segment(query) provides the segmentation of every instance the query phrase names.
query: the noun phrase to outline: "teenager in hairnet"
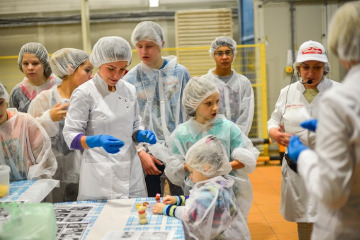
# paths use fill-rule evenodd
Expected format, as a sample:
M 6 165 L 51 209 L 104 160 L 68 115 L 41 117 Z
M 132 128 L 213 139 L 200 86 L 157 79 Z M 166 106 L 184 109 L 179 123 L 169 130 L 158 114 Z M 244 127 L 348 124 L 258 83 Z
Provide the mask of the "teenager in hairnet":
M 100 38 L 94 46 L 90 58 L 91 64 L 100 70 L 94 77 L 74 90 L 71 96 L 69 108 L 66 117 L 63 133 L 66 142 L 70 149 L 84 149 L 80 172 L 80 179 L 78 200 L 112 199 L 143 197 L 147 196 L 143 174 L 139 158 L 136 151 L 135 143 L 144 142 L 152 144 L 156 143 L 155 135 L 151 131 L 143 130 L 136 97 L 136 90 L 133 85 L 121 80 L 131 60 L 132 55 L 129 43 L 121 37 L 112 36 Z
M 329 30 L 328 45 L 330 50 L 337 56 L 344 67 L 348 72 L 341 85 L 326 92 L 321 99 L 317 125 L 317 120 L 309 120 L 300 124 L 305 128 L 316 132 L 317 137 L 315 147 L 311 146 L 313 150 L 309 149 L 301 137 L 295 136 L 291 138 L 288 149 L 291 159 L 297 161 L 299 174 L 302 176 L 303 182 L 310 196 L 318 202 L 318 212 L 311 239 L 340 240 L 344 239 L 351 240 L 359 239 L 360 233 L 359 225 L 360 221 L 360 143 L 360 87 L 359 83 L 360 77 L 360 1 L 345 4 L 337 10 L 333 18 Z
M 60 202 L 76 201 L 78 195 L 80 163 L 81 159 L 81 152 L 77 150 L 70 150 L 65 141 L 63 135 L 63 131 L 67 110 L 72 92 L 80 85 L 92 78 L 93 67 L 89 60 L 90 55 L 86 52 L 82 50 L 71 48 L 64 48 L 57 51 L 51 56 L 50 63 L 53 73 L 57 75 L 63 81 L 60 85 L 51 89 L 43 91 L 34 98 L 29 107 L 28 113 L 36 118 L 48 133 L 52 142 L 52 149 L 55 155 L 58 165 L 57 170 L 53 178 L 60 181 L 60 187 L 53 190 L 53 202 Z
M 209 135 L 202 138 L 189 148 L 186 154 L 185 161 L 187 167 L 190 173 L 189 177 L 195 185 L 191 191 L 189 196 L 167 196 L 163 198 L 163 203 L 158 203 L 153 206 L 153 212 L 175 217 L 181 220 L 184 226 L 186 239 L 199 239 L 203 240 L 212 239 L 250 239 L 250 233 L 246 222 L 241 213 L 237 197 L 233 190 L 236 184 L 233 177 L 227 174 L 231 173 L 232 167 L 227 156 L 227 151 L 224 149 L 222 141 L 213 135 Z
M 1 144 L 0 153 L 0 164 L 9 166 L 11 170 L 10 175 L 10 181 L 30 180 L 44 178 L 52 178 L 57 168 L 57 163 L 54 155 L 51 149 L 51 142 L 46 132 L 40 124 L 31 116 L 25 113 L 22 113 L 13 108 L 7 108 L 7 103 L 9 100 L 9 96 L 4 86 L 0 82 L 0 140 Z
M 252 143 L 236 124 L 227 119 L 222 115 L 218 114 L 219 104 L 219 91 L 214 83 L 210 78 L 204 77 L 192 77 L 184 90 L 182 102 L 187 114 L 192 117 L 188 121 L 178 126 L 171 135 L 171 143 L 170 148 L 173 155 L 166 159 L 166 164 L 165 173 L 173 183 L 180 186 L 184 185 L 185 194 L 188 194 L 191 183 L 187 182 L 189 174 L 185 161 L 185 157 L 190 147 L 206 135 L 211 134 L 220 139 L 226 151 L 232 170 L 230 174 L 236 176 L 240 179 L 239 184 L 235 185 L 241 189 L 235 192 L 241 194 L 239 205 L 245 219 L 246 219 L 252 203 L 252 188 L 250 180 L 247 174 L 254 171 L 259 152 L 252 144 Z
M 294 74 L 298 76 L 300 80 L 282 89 L 274 110 L 267 124 L 269 135 L 274 141 L 282 145 L 287 146 L 291 135 L 298 134 L 307 146 L 314 146 L 315 142 L 315 133 L 310 133 L 299 126 L 301 122 L 312 117 L 316 117 L 319 111 L 320 107 L 319 103 L 322 95 L 333 86 L 337 87 L 341 84 L 325 77 L 331 71 L 325 49 L 322 44 L 311 40 L 305 42 L 300 46 L 294 66 Z M 310 239 L 313 223 L 317 217 L 318 209 L 317 201 L 311 196 L 307 192 L 301 176 L 296 173 L 296 165 L 291 162 L 287 152 L 282 163 L 282 174 L 280 212 L 287 221 L 297 222 L 298 228 L 298 236 L 300 240 Z
M 224 115 L 229 120 L 237 124 L 245 135 L 248 135 L 252 124 L 254 112 L 254 95 L 251 83 L 248 78 L 243 75 L 237 73 L 232 67 L 232 63 L 234 62 L 237 51 L 237 44 L 231 37 L 222 36 L 215 39 L 211 44 L 209 52 L 216 65 L 216 67 L 210 70 L 205 76 L 214 81 L 218 88 L 220 97 L 219 113 Z
M 138 24 L 134 30 L 131 37 L 131 42 L 135 46 L 141 62 L 125 75 L 124 80 L 132 84 L 136 87 L 137 97 L 143 124 L 146 128 L 152 130 L 156 135 L 159 143 L 151 147 L 147 144 L 140 144 L 137 150 L 146 176 L 145 178 L 147 186 L 149 197 L 153 197 L 158 193 L 162 193 L 166 176 L 160 177 L 164 170 L 164 166 L 162 162 L 166 156 L 165 141 L 167 141 L 172 131 L 180 124 L 186 120 L 186 115 L 181 106 L 181 99 L 184 88 L 190 77 L 188 70 L 183 66 L 177 63 L 177 58 L 174 56 L 162 57 L 161 50 L 165 45 L 163 29 L 157 23 L 149 21 L 145 21 Z M 181 189 L 169 182 L 169 187 L 172 194 L 182 194 Z
M 26 113 L 31 102 L 39 93 L 52 87 L 57 84 L 59 80 L 52 73 L 51 68 L 49 62 L 49 57 L 48 53 L 46 49 L 42 44 L 34 42 L 29 42 L 22 46 L 20 50 L 18 60 L 18 64 L 20 69 L 25 75 L 23 81 L 16 85 L 13 89 L 10 95 L 10 99 L 9 106 L 12 108 L 16 108 L 18 111 Z

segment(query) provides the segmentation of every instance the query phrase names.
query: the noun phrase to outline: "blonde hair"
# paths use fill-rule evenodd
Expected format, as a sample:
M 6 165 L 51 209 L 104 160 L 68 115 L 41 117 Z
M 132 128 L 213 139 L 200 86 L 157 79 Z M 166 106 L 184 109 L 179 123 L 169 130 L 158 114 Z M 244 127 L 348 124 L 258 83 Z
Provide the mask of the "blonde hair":
M 350 2 L 345 4 L 339 8 L 332 19 L 329 30 L 328 41 L 328 47 L 335 55 L 341 59 L 348 61 L 354 61 L 356 62 L 360 61 L 360 2 L 358 1 L 356 2 Z

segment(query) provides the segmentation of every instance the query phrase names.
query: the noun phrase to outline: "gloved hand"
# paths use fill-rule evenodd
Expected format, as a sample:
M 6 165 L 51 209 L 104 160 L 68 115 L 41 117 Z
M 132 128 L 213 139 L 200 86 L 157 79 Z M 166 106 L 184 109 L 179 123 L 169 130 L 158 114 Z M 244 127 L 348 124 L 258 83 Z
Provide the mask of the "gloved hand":
M 311 131 L 315 132 L 317 127 L 317 124 L 318 120 L 316 119 L 309 119 L 311 120 L 307 120 L 301 123 L 300 126 Z
M 98 147 L 102 147 L 104 148 L 106 152 L 113 154 L 117 153 L 121 150 L 119 149 L 124 146 L 124 142 L 120 140 L 109 135 L 95 135 L 93 136 L 86 136 L 86 141 L 87 145 L 91 148 Z
M 143 142 L 153 144 L 155 144 L 157 141 L 155 134 L 152 131 L 148 130 L 140 130 L 136 132 L 135 138 L 137 142 Z
M 288 154 L 292 161 L 297 162 L 298 158 L 300 154 L 303 150 L 310 149 L 307 147 L 300 141 L 299 136 L 292 136 L 290 139 L 290 141 L 287 150 L 288 150 Z

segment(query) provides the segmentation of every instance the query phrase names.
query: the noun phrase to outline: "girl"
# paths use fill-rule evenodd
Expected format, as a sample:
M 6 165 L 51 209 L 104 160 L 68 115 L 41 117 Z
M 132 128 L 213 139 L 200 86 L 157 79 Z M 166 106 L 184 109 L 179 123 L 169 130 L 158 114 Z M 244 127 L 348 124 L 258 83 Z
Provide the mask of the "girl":
M 20 70 L 26 75 L 23 81 L 15 86 L 10 95 L 10 107 L 16 108 L 18 111 L 26 113 L 31 102 L 41 91 L 49 89 L 56 83 L 56 78 L 50 73 L 52 73 L 49 62 L 49 57 L 48 53 L 46 49 L 42 44 L 34 42 L 30 42 L 22 46 L 19 53 L 18 62 Z
M 11 170 L 10 175 L 10 181 L 29 180 L 43 178 L 51 178 L 54 174 L 57 168 L 57 164 L 51 148 L 51 142 L 46 132 L 40 124 L 31 116 L 27 114 L 19 112 L 15 109 L 7 109 L 7 101 L 10 99 L 3 85 L 0 82 L 0 139 L 2 147 L 0 149 L 0 164 L 5 164 L 9 166 Z
M 89 54 L 81 50 L 70 48 L 64 48 L 54 53 L 51 58 L 50 63 L 53 73 L 63 80 L 60 86 L 41 92 L 31 103 L 27 112 L 35 117 L 45 129 L 50 137 L 52 142 L 52 149 L 57 160 L 58 166 L 54 179 L 60 180 L 60 187 L 53 190 L 53 202 L 59 202 L 76 201 L 78 193 L 79 179 L 80 161 L 81 155 L 80 151 L 70 150 L 66 143 L 62 134 L 66 115 L 70 100 L 71 95 L 75 88 L 87 81 L 92 77 L 92 73 L 93 67 L 89 60 Z
M 190 147 L 203 137 L 209 134 L 212 134 L 220 139 L 226 151 L 227 156 L 230 156 L 229 160 L 232 167 L 231 175 L 237 176 L 240 183 L 235 185 L 241 189 L 236 189 L 235 193 L 241 193 L 241 200 L 239 203 L 244 217 L 246 220 L 252 201 L 252 188 L 247 173 L 252 173 L 256 165 L 256 160 L 259 154 L 258 150 L 254 148 L 250 140 L 244 135 L 236 124 L 228 120 L 223 116 L 217 114 L 219 103 L 219 95 L 218 90 L 214 82 L 206 77 L 192 77 L 185 88 L 182 103 L 187 114 L 192 117 L 186 122 L 177 127 L 171 136 L 171 149 L 173 156 L 167 159 L 167 164 L 165 169 L 165 173 L 173 183 L 181 186 L 188 175 L 188 170 L 186 164 L 184 164 L 185 156 Z M 185 185 L 185 193 L 188 193 L 188 186 Z
M 234 181 L 233 177 L 227 175 L 232 169 L 225 150 L 220 140 L 212 135 L 209 135 L 201 139 L 190 148 L 187 153 L 185 162 L 190 174 L 189 178 L 195 183 L 190 196 L 166 196 L 163 200 L 164 203 L 158 203 L 153 206 L 153 212 L 170 216 L 174 216 L 182 221 L 184 226 L 186 239 L 200 239 L 204 240 L 213 239 L 250 239 L 250 234 L 245 220 L 240 211 L 236 196 L 233 190 Z

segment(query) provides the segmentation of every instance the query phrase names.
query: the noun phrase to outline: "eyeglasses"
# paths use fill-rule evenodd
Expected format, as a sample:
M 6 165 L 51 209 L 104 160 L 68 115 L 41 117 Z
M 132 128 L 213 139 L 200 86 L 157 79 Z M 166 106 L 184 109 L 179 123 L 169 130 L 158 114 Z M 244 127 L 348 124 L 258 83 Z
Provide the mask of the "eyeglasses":
M 232 56 L 233 54 L 234 53 L 230 50 L 224 52 L 220 51 L 214 53 L 216 56 L 221 57 L 225 54 L 227 56 Z

